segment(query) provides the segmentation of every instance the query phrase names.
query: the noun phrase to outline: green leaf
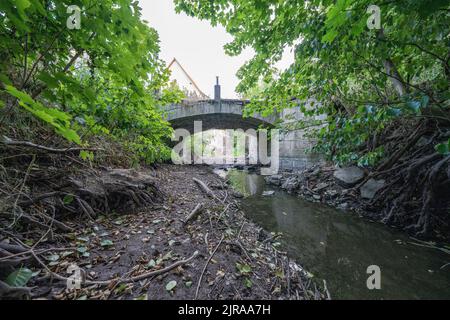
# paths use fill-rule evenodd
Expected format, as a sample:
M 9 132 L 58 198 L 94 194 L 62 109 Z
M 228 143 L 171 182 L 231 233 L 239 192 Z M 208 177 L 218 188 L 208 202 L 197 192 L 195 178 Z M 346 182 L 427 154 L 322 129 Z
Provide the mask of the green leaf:
M 17 10 L 22 18 L 23 19 L 25 20 L 27 18 L 24 11 L 30 6 L 30 2 L 27 0 L 15 0 L 15 3 Z
M 74 196 L 69 194 L 68 194 L 64 196 L 63 201 L 64 204 L 67 205 L 71 204 L 74 200 Z
M 69 128 L 71 116 L 68 114 L 59 110 L 52 108 L 48 108 L 44 107 L 41 103 L 36 102 L 32 97 L 25 92 L 18 90 L 14 87 L 6 84 L 5 88 L 7 92 L 11 95 L 15 97 L 19 100 L 19 105 L 31 113 L 36 117 L 46 122 L 54 127 L 55 131 L 70 141 L 79 144 L 81 143 L 81 139 L 75 131 Z
M 80 152 L 80 158 L 85 161 L 89 159 L 90 161 L 94 160 L 94 153 L 90 151 L 83 150 L 81 151 Z
M 152 268 L 156 266 L 156 261 L 153 259 L 151 259 L 147 264 L 146 268 L 147 267 L 148 268 Z
M 47 260 L 50 261 L 54 262 L 59 260 L 60 258 L 61 257 L 57 254 L 53 254 L 51 255 L 46 257 Z
M 133 299 L 135 300 L 148 300 L 148 294 L 143 294 L 137 297 Z
M 336 37 L 337 37 L 338 33 L 335 29 L 329 29 L 326 34 L 322 37 L 321 41 L 324 43 L 329 43 L 333 42 Z
M 387 114 L 390 116 L 397 117 L 401 115 L 402 113 L 401 109 L 399 108 L 388 108 L 387 110 Z
M 4 83 L 6 85 L 10 85 L 11 87 L 12 83 L 11 80 L 4 74 L 0 73 L 0 81 Z
M 236 263 L 236 266 L 238 270 L 241 274 L 247 274 L 251 272 L 252 270 L 251 266 L 250 266 L 246 264 L 242 265 L 244 264 Z
M 13 272 L 6 278 L 5 283 L 13 287 L 22 287 L 26 285 L 31 278 L 33 274 L 33 272 L 29 269 L 25 268 L 21 268 Z
M 413 101 L 408 101 L 406 104 L 407 107 L 413 111 L 417 113 L 420 109 L 421 105 L 421 102 L 419 101 L 411 100 Z
M 79 253 L 83 253 L 87 252 L 88 248 L 84 246 L 80 246 L 82 247 L 78 247 L 77 250 Z
M 244 281 L 244 283 L 245 287 L 250 288 L 251 288 L 253 284 L 251 280 L 249 278 L 245 278 Z
M 38 78 L 42 81 L 46 83 L 49 88 L 57 88 L 59 85 L 59 83 L 57 79 L 53 77 L 49 74 L 44 72 L 45 73 L 41 73 Z
M 450 152 L 450 138 L 447 142 L 441 143 L 435 146 L 435 150 L 439 153 L 443 155 L 448 155 Z
M 175 280 L 173 280 L 167 283 L 165 288 L 166 288 L 167 291 L 171 291 L 176 287 L 177 283 Z
M 105 239 L 101 241 L 100 244 L 103 247 L 107 247 L 112 246 L 114 245 L 113 241 L 112 241 L 108 239 Z
M 5 88 L 8 93 L 17 98 L 21 101 L 27 104 L 29 104 L 31 105 L 35 103 L 35 101 L 26 93 L 22 91 L 16 89 L 14 86 L 10 85 L 5 85 Z
M 425 95 L 423 97 L 422 95 L 421 102 L 421 107 L 422 109 L 427 107 L 429 102 L 429 97 Z

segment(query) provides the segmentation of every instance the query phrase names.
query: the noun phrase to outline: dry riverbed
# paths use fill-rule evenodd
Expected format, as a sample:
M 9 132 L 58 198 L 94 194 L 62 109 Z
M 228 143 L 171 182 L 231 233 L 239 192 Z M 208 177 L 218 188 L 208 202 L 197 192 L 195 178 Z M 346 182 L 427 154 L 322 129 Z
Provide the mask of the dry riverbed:
M 321 284 L 316 283 L 296 262 L 288 259 L 277 241 L 277 236 L 266 233 L 246 218 L 239 208 L 239 195 L 229 188 L 225 181 L 213 173 L 211 168 L 204 166 L 185 166 L 163 165 L 156 169 L 148 169 L 157 180 L 157 185 L 164 195 L 159 203 L 130 214 L 112 214 L 98 216 L 95 220 L 65 222 L 77 231 L 63 235 L 65 240 L 53 245 L 47 244 L 49 248 L 68 248 L 48 252 L 45 263 L 52 272 L 50 276 L 47 269 L 37 268 L 32 271 L 41 272 L 34 276 L 29 285 L 33 287 L 32 298 L 60 299 L 323 299 L 329 296 Z M 81 289 L 67 289 L 64 279 L 57 279 L 56 274 L 68 278 L 67 269 L 73 263 L 81 268 L 85 281 Z M 201 208 L 191 220 L 185 221 L 196 207 Z M 203 188 L 194 178 L 206 185 L 208 189 Z M 54 278 L 49 286 L 49 277 Z

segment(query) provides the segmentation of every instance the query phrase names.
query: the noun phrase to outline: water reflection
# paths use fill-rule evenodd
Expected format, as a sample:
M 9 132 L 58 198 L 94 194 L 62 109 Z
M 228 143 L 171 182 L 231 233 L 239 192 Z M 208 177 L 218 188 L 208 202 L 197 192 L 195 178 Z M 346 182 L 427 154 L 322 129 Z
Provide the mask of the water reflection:
M 233 187 L 248 197 L 242 200 L 242 208 L 249 217 L 267 230 L 284 233 L 283 243 L 291 256 L 295 257 L 311 272 L 317 277 L 326 279 L 334 298 L 352 299 L 435 299 L 439 298 L 450 299 L 450 267 L 439 269 L 450 260 L 450 256 L 435 249 L 425 248 L 409 244 L 412 240 L 403 234 L 377 223 L 373 223 L 350 214 L 321 205 L 305 201 L 299 198 L 277 190 L 273 196 L 261 196 L 262 192 L 272 188 L 265 185 L 263 177 L 241 171 L 232 170 L 227 174 Z M 382 275 L 381 280 L 381 290 L 368 290 L 366 286 L 367 267 L 374 264 L 380 266 Z

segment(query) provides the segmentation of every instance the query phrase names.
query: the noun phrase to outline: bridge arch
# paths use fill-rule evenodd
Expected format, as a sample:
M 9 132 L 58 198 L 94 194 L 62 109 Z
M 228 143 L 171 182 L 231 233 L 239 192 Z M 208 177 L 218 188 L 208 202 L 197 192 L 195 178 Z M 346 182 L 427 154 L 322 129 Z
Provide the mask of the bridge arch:
M 166 118 L 171 124 L 174 129 L 182 128 L 187 130 L 192 134 L 194 131 L 194 121 L 202 121 L 202 131 L 206 131 L 212 129 L 243 129 L 244 131 L 248 129 L 256 129 L 261 126 L 268 127 L 273 127 L 278 116 L 263 117 L 259 115 L 254 115 L 250 117 L 243 117 L 243 111 L 244 107 L 247 102 L 242 100 L 225 100 L 223 99 L 219 101 L 210 100 L 199 101 L 175 105 L 166 106 L 163 110 L 166 114 Z

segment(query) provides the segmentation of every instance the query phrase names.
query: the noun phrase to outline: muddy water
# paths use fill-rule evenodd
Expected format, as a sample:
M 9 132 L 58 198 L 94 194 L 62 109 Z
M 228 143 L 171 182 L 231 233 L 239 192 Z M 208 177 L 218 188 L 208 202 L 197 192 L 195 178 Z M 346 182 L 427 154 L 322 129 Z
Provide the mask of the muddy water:
M 281 244 L 288 253 L 319 279 L 325 279 L 333 299 L 450 299 L 450 265 L 440 268 L 450 261 L 450 255 L 441 251 L 412 244 L 413 240 L 402 233 L 378 223 L 374 223 L 351 214 L 319 204 L 308 202 L 265 184 L 263 177 L 242 171 L 232 170 L 228 172 L 218 172 L 222 175 L 226 174 L 233 187 L 245 195 L 242 204 L 243 209 L 248 217 L 270 232 L 282 232 Z M 366 283 L 368 276 L 367 267 L 371 265 L 378 265 L 381 270 L 381 290 L 368 290 Z M 263 191 L 274 190 L 275 194 L 271 196 L 262 196 Z

